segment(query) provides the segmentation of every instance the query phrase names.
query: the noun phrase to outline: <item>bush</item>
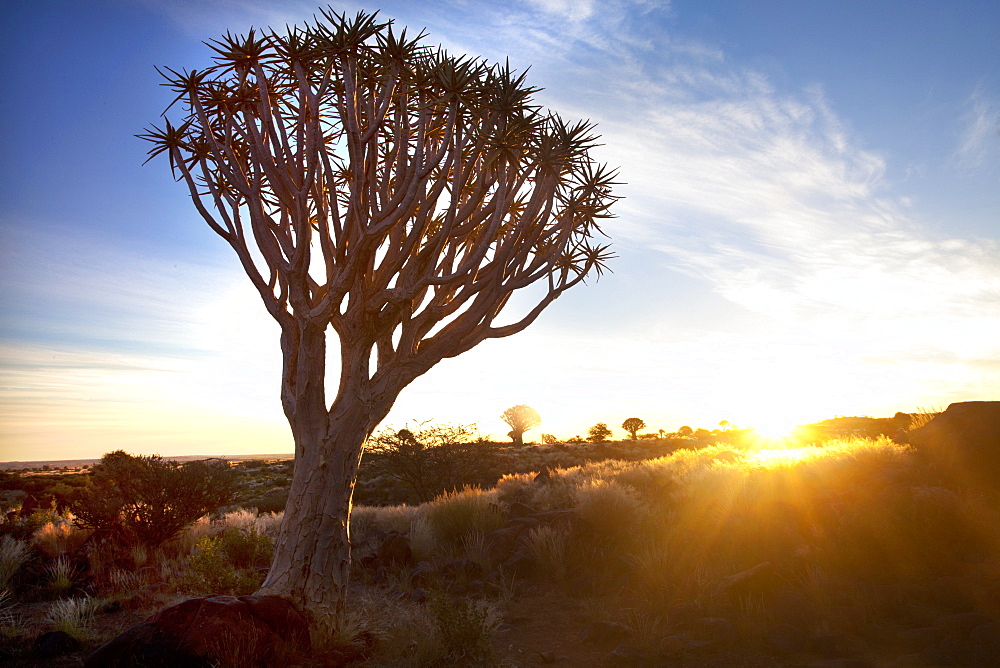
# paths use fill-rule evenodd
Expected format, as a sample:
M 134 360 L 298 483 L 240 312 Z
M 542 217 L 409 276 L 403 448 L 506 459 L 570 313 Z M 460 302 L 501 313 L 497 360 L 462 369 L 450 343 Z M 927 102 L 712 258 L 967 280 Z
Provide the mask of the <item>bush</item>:
M 490 609 L 484 602 L 445 596 L 431 597 L 429 605 L 446 652 L 446 659 L 450 665 L 493 665 L 493 652 L 492 641 L 496 626 L 496 621 Z
M 181 583 L 182 588 L 193 593 L 247 595 L 254 593 L 263 581 L 264 573 L 237 568 L 229 554 L 225 550 L 226 541 L 225 533 L 215 536 L 205 536 L 198 540 L 194 552 L 188 560 L 188 566 Z M 230 547 L 236 542 L 229 538 Z
M 132 456 L 120 450 L 106 454 L 94 468 L 90 484 L 72 505 L 78 526 L 93 529 L 100 534 L 126 544 L 141 542 L 151 546 L 158 546 L 176 535 L 186 526 L 202 516 L 234 501 L 238 490 L 236 475 L 225 463 L 193 462 L 183 465 L 154 456 Z
M 387 429 L 374 436 L 366 443 L 364 463 L 368 477 L 384 476 L 397 481 L 412 491 L 419 502 L 427 502 L 442 492 L 459 488 L 466 485 L 492 484 L 496 481 L 497 457 L 497 446 L 482 439 L 473 439 L 474 427 L 466 425 L 436 425 L 424 427 L 422 423 L 416 431 Z

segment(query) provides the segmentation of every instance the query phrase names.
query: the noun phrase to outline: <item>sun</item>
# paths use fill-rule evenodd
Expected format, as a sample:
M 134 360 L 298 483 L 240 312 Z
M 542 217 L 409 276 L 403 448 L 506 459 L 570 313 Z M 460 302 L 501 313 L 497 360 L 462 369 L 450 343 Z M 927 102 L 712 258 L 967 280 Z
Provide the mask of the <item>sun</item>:
M 755 433 L 760 436 L 763 440 L 771 442 L 782 442 L 787 441 L 792 437 L 795 430 L 799 425 L 792 421 L 778 417 L 771 419 L 756 421 L 752 428 Z

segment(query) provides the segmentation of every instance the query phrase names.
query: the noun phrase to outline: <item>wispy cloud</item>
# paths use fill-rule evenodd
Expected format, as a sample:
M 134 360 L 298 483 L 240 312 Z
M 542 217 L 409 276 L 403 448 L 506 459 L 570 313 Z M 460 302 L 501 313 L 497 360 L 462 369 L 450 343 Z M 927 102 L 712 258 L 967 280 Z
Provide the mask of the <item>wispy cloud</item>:
M 980 86 L 971 94 L 967 103 L 968 108 L 962 120 L 962 128 L 954 157 L 961 166 L 968 168 L 975 168 L 981 166 L 989 155 L 1000 155 L 1000 102 L 989 97 Z

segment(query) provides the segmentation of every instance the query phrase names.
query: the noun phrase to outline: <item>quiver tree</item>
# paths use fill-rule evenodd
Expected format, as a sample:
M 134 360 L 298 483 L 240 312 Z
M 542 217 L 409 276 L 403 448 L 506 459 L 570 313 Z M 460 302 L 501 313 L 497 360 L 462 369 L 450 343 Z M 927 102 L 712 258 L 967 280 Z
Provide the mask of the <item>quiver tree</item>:
M 514 445 L 519 446 L 523 445 L 523 433 L 540 425 L 542 421 L 540 416 L 534 408 L 526 405 L 516 405 L 505 410 L 500 416 L 503 421 L 511 427 L 510 436 Z
M 386 415 L 401 390 L 444 358 L 457 356 L 485 340 L 523 331 L 560 294 L 604 269 L 608 247 L 594 242 L 600 220 L 610 217 L 614 173 L 589 158 L 597 139 L 589 122 L 569 122 L 534 105 L 523 74 L 469 57 L 454 57 L 362 12 L 352 19 L 323 10 L 321 18 L 303 27 L 221 38 L 210 42 L 215 64 L 202 70 L 163 71 L 184 116 L 147 129 L 140 137 L 151 142 L 150 158 L 163 154 L 210 228 L 231 246 L 279 329 L 282 353 L 281 402 L 295 442 L 295 470 L 271 568 L 260 592 L 292 599 L 312 617 L 318 640 L 342 617 L 350 564 L 349 519 L 352 492 L 365 439 Z M 326 392 L 327 334 L 336 333 L 339 383 L 331 399 Z M 503 310 L 516 290 L 538 285 L 534 306 L 516 315 Z
M 638 431 L 645 428 L 646 426 L 645 422 L 640 418 L 634 417 L 629 417 L 622 424 L 622 428 L 630 434 L 632 440 L 636 440 Z

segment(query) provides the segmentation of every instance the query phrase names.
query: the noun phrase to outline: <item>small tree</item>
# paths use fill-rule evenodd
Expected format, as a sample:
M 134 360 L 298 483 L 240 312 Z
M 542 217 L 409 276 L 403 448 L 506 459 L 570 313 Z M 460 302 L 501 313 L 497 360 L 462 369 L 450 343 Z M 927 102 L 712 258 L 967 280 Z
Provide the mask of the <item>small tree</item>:
M 87 487 L 71 504 L 76 523 L 125 544 L 140 542 L 152 546 L 158 546 L 178 534 L 182 529 L 202 516 L 234 501 L 238 491 L 237 475 L 227 464 L 220 462 L 192 462 L 184 464 L 164 460 L 159 456 L 133 456 L 119 450 L 104 455 L 92 470 L 92 476 Z
M 519 446 L 523 445 L 523 434 L 527 431 L 541 425 L 541 418 L 537 411 L 532 407 L 525 405 L 517 405 L 506 409 L 500 418 L 511 427 L 510 436 L 514 445 Z
M 612 434 L 612 432 L 605 423 L 597 423 L 588 430 L 588 435 L 587 440 L 594 443 L 605 442 Z
M 645 422 L 641 419 L 636 417 L 632 417 L 625 420 L 622 424 L 622 428 L 629 432 L 632 440 L 636 440 L 638 431 L 646 427 Z
M 590 122 L 568 122 L 534 104 L 525 75 L 466 56 L 455 57 L 361 11 L 354 19 L 321 9 L 321 18 L 300 28 L 224 36 L 209 43 L 216 64 L 200 71 L 163 70 L 183 119 L 148 128 L 141 137 L 151 142 L 150 158 L 163 154 L 209 227 L 230 245 L 268 312 L 278 323 L 283 362 L 279 396 L 295 443 L 295 470 L 271 568 L 259 593 L 287 597 L 308 614 L 316 641 L 331 637 L 345 613 L 350 564 L 349 516 L 363 445 L 404 388 L 443 359 L 457 356 L 482 342 L 522 331 L 565 291 L 602 272 L 611 254 L 594 240 L 614 201 L 615 173 L 591 159 L 589 152 L 599 142 Z M 535 305 L 518 314 L 505 308 L 516 291 L 539 285 Z M 326 391 L 328 334 L 336 339 L 334 392 Z
M 555 435 L 551 434 L 543 433 L 542 438 L 543 443 L 550 445 L 558 443 L 559 439 Z
M 422 502 L 430 501 L 442 492 L 470 485 L 492 484 L 496 481 L 497 461 L 495 446 L 475 436 L 475 426 L 459 425 L 427 425 L 419 424 L 414 432 L 408 429 L 396 431 L 388 428 L 371 437 L 366 444 L 365 466 L 373 473 L 395 479 L 413 491 L 417 499 Z
M 689 426 L 682 426 L 677 433 L 678 435 L 684 437 L 690 437 L 693 433 L 693 429 Z

